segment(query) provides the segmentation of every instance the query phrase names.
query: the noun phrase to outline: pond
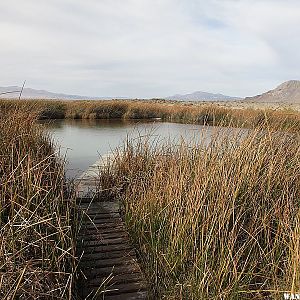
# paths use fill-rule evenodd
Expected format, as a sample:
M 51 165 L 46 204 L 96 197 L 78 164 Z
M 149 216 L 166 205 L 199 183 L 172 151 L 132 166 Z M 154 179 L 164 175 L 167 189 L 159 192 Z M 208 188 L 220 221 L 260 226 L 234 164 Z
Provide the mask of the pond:
M 152 139 L 157 139 L 161 140 L 168 139 L 177 141 L 182 137 L 186 140 L 203 137 L 203 130 L 205 127 L 205 132 L 209 134 L 214 127 L 205 126 L 190 124 L 183 124 L 163 122 L 156 120 L 147 121 L 143 120 L 83 120 L 60 120 L 40 121 L 50 132 L 59 150 L 61 155 L 65 155 L 67 162 L 66 175 L 70 178 L 74 178 L 78 176 L 101 156 L 113 151 L 116 147 L 121 146 L 127 137 L 134 138 L 141 136 L 150 135 Z

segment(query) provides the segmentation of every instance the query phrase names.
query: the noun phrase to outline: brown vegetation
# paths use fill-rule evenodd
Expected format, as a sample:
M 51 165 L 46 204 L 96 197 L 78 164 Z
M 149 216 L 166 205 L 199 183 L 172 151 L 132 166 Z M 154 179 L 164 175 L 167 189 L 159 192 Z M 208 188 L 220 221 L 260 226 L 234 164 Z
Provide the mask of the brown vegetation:
M 32 112 L 23 110 L 12 110 L 7 114 L 2 109 L 0 119 L 0 299 L 70 299 L 73 293 L 74 275 L 76 264 L 75 254 L 76 226 L 75 205 L 65 184 L 63 162 L 58 159 L 54 152 L 54 148 L 51 140 L 45 132 L 35 124 L 36 117 Z
M 18 297 L 22 299 L 41 298 L 70 298 L 73 291 L 77 218 L 73 218 L 75 203 L 67 197 L 62 165 L 54 154 L 51 141 L 40 128 L 35 125 L 35 114 L 40 118 L 122 118 L 126 119 L 143 118 L 159 118 L 170 121 L 230 126 L 246 126 L 254 129 L 240 135 L 222 135 L 218 130 L 209 143 L 195 144 L 150 144 L 146 141 L 128 142 L 121 153 L 116 152 L 114 168 L 103 171 L 101 182 L 107 196 L 111 195 L 121 200 L 124 207 L 124 217 L 144 269 L 156 298 L 179 299 L 254 299 L 281 299 L 284 291 L 300 292 L 300 176 L 300 140 L 299 136 L 300 120 L 299 114 L 293 111 L 243 110 L 221 108 L 215 105 L 191 105 L 130 101 L 78 101 L 72 102 L 50 101 L 0 101 L 0 223 L 0 297 L 4 299 Z M 282 128 L 288 132 L 283 133 L 277 130 Z
M 61 119 L 65 118 L 78 119 L 144 119 L 159 118 L 164 121 L 204 124 L 222 126 L 246 127 L 253 128 L 260 125 L 281 130 L 291 129 L 289 130 L 299 131 L 300 127 L 300 113 L 292 110 L 282 110 L 278 111 L 269 109 L 237 109 L 221 107 L 215 104 L 197 104 L 172 103 L 165 101 L 131 101 L 127 100 L 95 101 L 30 101 L 0 100 L 0 107 L 2 113 L 16 107 L 38 113 L 39 119 Z
M 103 183 L 124 205 L 125 219 L 156 298 L 169 299 L 282 299 L 284 291 L 300 292 L 300 286 L 300 141 L 299 136 L 288 133 L 284 134 L 258 129 L 245 134 L 224 136 L 217 131 L 209 143 L 191 145 L 183 143 L 177 147 L 171 144 L 165 144 L 153 147 L 146 141 L 128 142 L 120 153 L 116 152 L 114 168 L 103 173 Z

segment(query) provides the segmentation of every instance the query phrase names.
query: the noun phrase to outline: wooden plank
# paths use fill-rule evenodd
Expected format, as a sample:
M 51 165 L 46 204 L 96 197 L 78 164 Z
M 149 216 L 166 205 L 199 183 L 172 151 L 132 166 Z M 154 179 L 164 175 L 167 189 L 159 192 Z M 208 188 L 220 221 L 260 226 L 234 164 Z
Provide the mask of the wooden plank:
M 91 277 L 98 277 L 109 276 L 110 274 L 114 275 L 125 274 L 140 273 L 140 269 L 137 263 L 132 263 L 125 266 L 112 267 L 86 268 L 85 269 L 84 273 L 88 278 Z
M 106 245 L 110 245 L 125 244 L 129 244 L 129 240 L 128 238 L 120 237 L 120 238 L 102 239 L 97 240 L 87 241 L 83 239 L 83 247 L 99 246 Z
M 104 213 L 105 211 L 112 212 L 119 212 L 120 207 L 119 203 L 115 202 L 96 202 L 94 201 L 90 203 L 80 203 L 80 206 L 84 209 L 89 209 L 93 210 L 98 209 L 103 211 Z
M 97 233 L 97 231 L 93 234 L 89 234 L 87 233 L 78 237 L 80 240 L 84 239 L 85 241 L 89 241 L 105 239 L 124 238 L 128 238 L 128 234 L 123 231 L 114 231 L 106 233 L 105 233 L 98 231 Z
M 84 224 L 82 225 L 82 229 L 83 231 L 88 230 L 92 230 L 90 229 L 97 230 L 100 232 L 104 229 L 118 229 L 122 228 L 122 230 L 125 230 L 125 226 L 121 223 L 110 223 L 94 224 L 90 222 L 89 224 Z
M 91 261 L 95 261 L 110 258 L 121 258 L 125 259 L 128 257 L 135 257 L 135 253 L 133 249 L 128 250 L 130 251 L 125 251 L 123 250 L 119 251 L 115 251 L 99 253 L 91 253 L 89 254 L 85 253 L 81 260 L 83 262 L 93 260 Z
M 109 284 L 126 283 L 133 282 L 137 282 L 141 280 L 141 278 L 140 273 L 132 273 L 130 274 L 124 274 L 114 275 L 111 277 L 106 276 L 102 277 L 97 277 L 90 280 L 89 281 L 88 286 L 91 287 L 99 287 L 103 282 L 107 282 Z
M 123 223 L 121 218 L 91 218 L 93 219 L 86 218 L 85 221 L 85 225 L 92 224 L 103 224 L 107 223 L 118 224 L 122 225 Z
M 142 291 L 146 290 L 146 286 L 145 282 L 141 281 L 137 282 L 127 283 L 114 284 L 106 287 L 105 298 L 109 295 L 118 294 L 128 293 L 133 292 Z
M 107 219 L 105 220 L 113 219 L 111 220 L 119 219 L 121 218 L 120 214 L 117 213 L 113 214 L 106 214 L 108 213 L 102 214 L 99 213 L 94 215 L 88 214 L 87 213 L 84 217 L 83 215 L 83 219 L 88 220 L 104 220 Z
M 112 226 L 106 227 L 102 227 L 101 230 L 97 227 L 89 228 L 82 228 L 79 237 L 84 236 L 88 236 L 100 234 L 116 234 L 123 233 L 127 234 L 124 230 L 125 228 L 123 224 L 122 225 L 111 227 Z
M 101 216 L 99 217 L 87 215 L 82 218 L 82 223 L 83 225 L 92 223 L 96 224 L 109 223 L 119 223 L 120 225 L 124 225 L 124 223 L 120 216 L 108 218 L 106 217 L 102 218 Z
M 133 262 L 136 263 L 135 257 L 131 256 L 132 257 L 125 257 L 127 258 L 122 257 L 112 258 L 95 260 L 88 262 L 86 262 L 84 263 L 85 267 L 89 268 L 90 267 L 109 267 L 125 265 L 125 266 L 128 265 Z
M 89 216 L 90 218 L 103 215 L 109 215 L 113 217 L 120 217 L 120 212 L 118 211 L 112 211 L 110 212 L 106 210 L 104 211 L 102 211 L 98 209 L 93 210 L 91 209 L 81 210 L 82 215 L 83 219 L 85 216 Z
M 145 291 L 137 291 L 139 292 L 129 293 L 124 293 L 120 295 L 116 295 L 108 296 L 110 295 L 105 296 L 104 300 L 144 300 L 149 298 L 147 298 L 148 293 Z M 101 297 L 95 299 L 99 300 L 103 300 L 103 298 L 99 298 Z
M 109 229 L 107 228 L 114 229 L 118 229 L 122 228 L 122 230 L 125 230 L 125 226 L 121 223 L 118 224 L 110 223 L 94 224 L 90 222 L 89 224 L 83 224 L 82 226 L 82 230 L 88 230 L 92 229 L 97 230 L 101 232 L 104 229 Z
M 110 212 L 97 211 L 93 212 L 90 211 L 86 213 L 84 211 L 83 216 L 83 218 L 87 217 L 92 218 L 108 218 L 113 217 L 111 218 L 118 217 L 116 218 L 120 217 L 120 213 L 118 212 L 112 212 L 108 213 Z
M 84 249 L 84 253 L 89 254 L 93 253 L 106 252 L 114 251 L 127 250 L 131 250 L 132 248 L 132 246 L 128 244 L 118 244 L 116 245 L 110 245 L 92 246 L 85 246 Z
M 148 299 L 148 293 L 145 291 L 136 291 L 138 292 L 128 293 L 124 293 L 117 295 L 108 295 L 101 293 L 100 293 L 96 296 L 93 297 L 93 300 L 143 300 Z M 87 298 L 90 299 L 92 298 Z

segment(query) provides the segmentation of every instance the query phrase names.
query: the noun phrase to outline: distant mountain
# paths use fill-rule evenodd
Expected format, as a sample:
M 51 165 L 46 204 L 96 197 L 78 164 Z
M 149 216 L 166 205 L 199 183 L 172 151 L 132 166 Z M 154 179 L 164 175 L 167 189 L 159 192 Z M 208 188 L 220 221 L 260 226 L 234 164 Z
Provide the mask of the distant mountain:
M 222 94 L 217 94 L 200 91 L 195 91 L 197 92 L 186 94 L 177 94 L 173 96 L 166 97 L 165 99 L 170 100 L 190 101 L 229 101 L 240 100 L 240 98 L 236 97 L 227 96 Z
M 45 90 L 38 90 L 30 88 L 24 88 L 23 92 L 22 93 L 22 98 L 25 99 L 56 99 L 69 100 L 73 100 L 90 99 L 90 97 L 81 96 L 75 95 L 69 95 L 61 93 L 57 93 L 49 92 Z M 7 87 L 0 87 L 0 97 L 3 98 L 18 98 L 21 90 L 21 87 L 15 86 L 11 86 Z
M 76 95 L 72 95 L 61 93 L 55 93 L 44 90 L 38 90 L 30 88 L 24 88 L 23 92 L 22 93 L 22 99 L 50 99 L 71 100 L 82 100 L 103 99 L 125 99 L 125 97 L 93 97 Z M 18 98 L 21 90 L 21 87 L 15 86 L 10 86 L 8 87 L 0 87 L 0 98 Z
M 285 82 L 280 85 L 276 88 L 260 95 L 259 95 L 252 97 L 247 97 L 246 96 L 245 101 L 258 102 L 263 102 L 268 103 L 272 102 L 287 103 L 291 103 L 300 104 L 300 81 L 298 80 L 291 80 L 286 82 Z

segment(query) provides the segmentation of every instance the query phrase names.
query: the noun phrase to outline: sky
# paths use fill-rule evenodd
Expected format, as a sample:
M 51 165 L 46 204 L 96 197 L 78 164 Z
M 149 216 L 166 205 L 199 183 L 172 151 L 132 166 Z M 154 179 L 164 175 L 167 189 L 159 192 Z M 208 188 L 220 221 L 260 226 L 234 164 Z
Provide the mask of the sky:
M 22 85 L 25 79 L 27 87 L 65 93 L 92 96 L 147 98 L 168 96 L 179 93 L 188 93 L 196 91 L 204 91 L 242 97 L 256 95 L 273 88 L 284 81 L 300 78 L 300 0 L 25 0 L 0 0 L 0 86 Z

